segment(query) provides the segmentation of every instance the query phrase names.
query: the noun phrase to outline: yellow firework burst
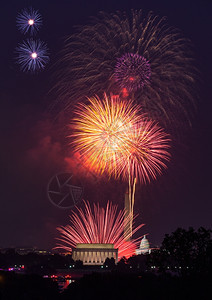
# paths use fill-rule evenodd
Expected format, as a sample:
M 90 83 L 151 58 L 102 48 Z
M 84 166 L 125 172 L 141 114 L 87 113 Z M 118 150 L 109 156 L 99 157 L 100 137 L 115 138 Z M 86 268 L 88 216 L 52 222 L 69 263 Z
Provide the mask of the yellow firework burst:
M 109 98 L 105 93 L 103 101 L 96 97 L 90 98 L 87 105 L 82 103 L 77 106 L 76 113 L 72 126 L 73 132 L 72 136 L 75 151 L 79 151 L 83 158 L 84 163 L 92 170 L 99 174 L 105 173 L 116 178 L 123 175 L 127 180 L 129 176 L 135 177 L 144 182 L 156 177 L 165 165 L 164 161 L 168 160 L 169 156 L 167 151 L 169 139 L 167 134 L 156 124 L 151 121 L 147 120 L 141 112 L 140 106 L 129 101 L 122 101 L 119 97 L 111 95 Z

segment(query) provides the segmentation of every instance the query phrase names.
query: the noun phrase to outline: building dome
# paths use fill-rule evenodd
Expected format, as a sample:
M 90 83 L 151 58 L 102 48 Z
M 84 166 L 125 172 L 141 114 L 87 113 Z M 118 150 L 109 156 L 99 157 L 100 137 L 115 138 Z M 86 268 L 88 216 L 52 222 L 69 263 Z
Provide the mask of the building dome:
M 146 239 L 146 235 L 145 234 L 140 243 L 140 248 L 138 249 L 136 249 L 136 253 L 137 255 L 139 254 L 143 254 L 150 253 L 151 251 L 149 242 L 147 238 Z

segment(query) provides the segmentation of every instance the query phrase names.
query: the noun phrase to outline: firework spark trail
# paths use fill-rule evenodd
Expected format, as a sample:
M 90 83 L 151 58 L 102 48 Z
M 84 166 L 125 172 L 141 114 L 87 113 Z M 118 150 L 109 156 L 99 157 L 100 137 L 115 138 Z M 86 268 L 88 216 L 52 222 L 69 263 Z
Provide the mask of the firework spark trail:
M 150 182 L 151 178 L 156 179 L 156 177 L 162 173 L 162 169 L 166 168 L 165 162 L 169 161 L 170 155 L 167 150 L 170 148 L 169 142 L 170 142 L 168 135 L 156 124 L 148 120 L 143 119 L 143 123 L 139 124 L 134 128 L 131 131 L 132 136 L 130 138 L 130 146 L 128 150 L 128 159 L 124 158 L 122 166 L 124 171 L 124 177 L 129 178 L 129 212 L 132 216 L 134 212 L 135 192 L 135 188 L 137 179 L 144 183 Z M 132 221 L 130 224 L 131 231 L 132 229 Z
M 119 258 L 124 256 L 127 258 L 134 255 L 138 240 L 142 237 L 129 241 L 126 240 L 132 235 L 129 229 L 126 236 L 124 233 L 124 222 L 131 222 L 132 216 L 126 216 L 126 212 L 122 210 L 118 212 L 117 210 L 117 206 L 113 206 L 109 201 L 107 204 L 106 209 L 100 207 L 99 204 L 94 205 L 93 212 L 89 203 L 84 201 L 85 206 L 84 210 L 77 208 L 77 212 L 72 212 L 72 215 L 70 217 L 70 225 L 64 226 L 57 228 L 60 233 L 61 237 L 57 239 L 61 242 L 56 248 L 61 248 L 70 251 L 79 243 L 90 243 L 88 244 L 97 243 L 109 243 L 114 244 L 114 248 L 118 248 Z M 133 234 L 139 230 L 144 224 L 142 224 L 132 230 Z
M 62 105 L 62 110 L 68 110 L 71 114 L 73 103 L 84 101 L 86 96 L 91 97 L 97 93 L 101 98 L 105 92 L 110 93 L 128 95 L 129 99 L 134 99 L 142 105 L 142 109 L 150 117 L 166 126 L 173 127 L 181 125 L 180 121 L 183 117 L 184 124 L 190 124 L 195 107 L 194 99 L 197 80 L 197 73 L 192 53 L 190 41 L 183 37 L 179 31 L 168 26 L 165 18 L 160 18 L 151 12 L 146 16 L 140 11 L 132 10 L 130 14 L 122 13 L 108 14 L 101 12 L 99 17 L 95 18 L 90 25 L 78 27 L 77 32 L 68 38 L 57 66 L 57 81 L 55 87 L 58 94 L 59 105 Z M 120 67 L 117 75 L 117 67 L 123 64 L 127 57 L 131 57 L 127 61 L 127 75 Z M 129 81 L 131 77 L 136 79 L 135 89 Z M 143 68 L 139 61 L 143 61 Z

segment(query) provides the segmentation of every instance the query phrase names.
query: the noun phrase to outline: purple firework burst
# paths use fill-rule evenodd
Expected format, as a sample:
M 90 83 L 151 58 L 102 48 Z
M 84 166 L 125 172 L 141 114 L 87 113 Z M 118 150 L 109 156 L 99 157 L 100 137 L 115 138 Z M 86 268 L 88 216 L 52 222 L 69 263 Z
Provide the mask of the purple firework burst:
M 36 10 L 32 8 L 28 8 L 30 9 L 25 9 L 20 12 L 17 17 L 17 26 L 20 31 L 24 34 L 28 33 L 33 34 L 37 32 L 41 26 L 42 24 L 42 19 L 40 13 Z
M 27 72 L 34 72 L 44 68 L 46 64 L 47 64 L 49 60 L 48 51 L 47 47 L 45 43 L 39 40 L 34 40 L 30 39 L 25 41 L 16 48 L 18 56 L 17 57 L 17 61 L 19 64 L 22 71 Z
M 125 88 L 129 91 L 136 91 L 141 88 L 145 85 L 149 83 L 150 78 L 151 74 L 151 70 L 149 61 L 145 58 L 144 57 L 137 54 L 130 53 L 126 53 L 121 57 L 117 59 L 117 63 L 114 70 L 114 76 L 115 80 L 119 85 L 121 88 Z

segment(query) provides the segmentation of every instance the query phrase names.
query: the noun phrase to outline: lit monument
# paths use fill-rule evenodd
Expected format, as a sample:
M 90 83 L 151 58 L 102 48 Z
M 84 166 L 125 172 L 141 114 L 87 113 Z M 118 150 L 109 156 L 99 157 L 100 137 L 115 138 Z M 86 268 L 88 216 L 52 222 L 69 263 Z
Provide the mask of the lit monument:
M 114 249 L 114 244 L 105 244 L 95 243 L 91 244 L 81 243 L 76 245 L 76 246 L 72 251 L 72 257 L 76 262 L 76 260 L 80 260 L 82 261 L 84 265 L 103 265 L 107 257 L 108 258 L 114 258 L 116 264 L 118 261 L 118 249 Z
M 150 245 L 148 239 L 147 240 L 146 236 L 145 234 L 140 243 L 140 248 L 138 249 L 136 249 L 136 255 L 143 254 L 150 254 L 151 252 Z

